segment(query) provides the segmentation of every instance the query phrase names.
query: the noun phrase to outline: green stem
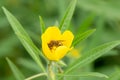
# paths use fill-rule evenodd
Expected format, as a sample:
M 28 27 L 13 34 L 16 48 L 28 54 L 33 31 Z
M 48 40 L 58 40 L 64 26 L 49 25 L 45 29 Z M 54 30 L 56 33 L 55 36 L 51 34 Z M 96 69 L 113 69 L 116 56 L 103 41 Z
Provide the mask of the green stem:
M 47 75 L 46 73 L 41 73 L 34 75 L 25 79 L 26 80 L 31 80 L 35 78 Z
M 50 61 L 48 65 L 48 80 L 56 80 L 56 78 L 55 71 L 56 73 L 55 68 L 55 63 L 52 61 Z

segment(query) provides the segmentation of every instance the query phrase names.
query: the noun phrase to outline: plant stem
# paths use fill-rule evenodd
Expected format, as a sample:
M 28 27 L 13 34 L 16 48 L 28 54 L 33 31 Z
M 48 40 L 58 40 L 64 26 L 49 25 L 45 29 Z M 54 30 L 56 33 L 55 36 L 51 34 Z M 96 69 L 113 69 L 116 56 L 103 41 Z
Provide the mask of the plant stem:
M 26 80 L 31 80 L 38 77 L 48 75 L 45 73 L 41 73 L 34 75 L 25 79 Z
M 55 63 L 52 61 L 50 61 L 48 65 L 48 80 L 56 80 L 56 78 L 55 71 L 56 73 L 55 68 Z

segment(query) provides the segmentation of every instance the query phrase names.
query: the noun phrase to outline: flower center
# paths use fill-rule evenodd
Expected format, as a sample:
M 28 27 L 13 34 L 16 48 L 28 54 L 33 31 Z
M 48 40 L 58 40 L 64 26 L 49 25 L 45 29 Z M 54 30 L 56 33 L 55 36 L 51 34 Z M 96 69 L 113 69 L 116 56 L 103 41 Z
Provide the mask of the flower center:
M 63 40 L 51 40 L 49 44 L 48 42 L 48 48 L 49 46 L 50 50 L 54 50 L 58 47 L 63 45 L 62 41 L 63 43 Z

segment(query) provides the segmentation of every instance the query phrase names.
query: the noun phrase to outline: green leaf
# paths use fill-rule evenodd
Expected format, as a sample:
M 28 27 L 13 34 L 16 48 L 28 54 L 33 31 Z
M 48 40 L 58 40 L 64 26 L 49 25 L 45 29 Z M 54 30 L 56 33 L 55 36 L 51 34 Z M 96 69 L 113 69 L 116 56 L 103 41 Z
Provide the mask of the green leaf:
M 116 46 L 120 44 L 120 41 L 115 41 L 107 43 L 106 43 L 99 46 L 85 53 L 84 54 L 84 55 L 77 60 L 72 64 L 68 67 L 71 67 L 67 69 L 69 70 L 66 70 L 67 73 L 72 71 L 74 69 L 78 68 L 79 66 L 79 68 L 85 65 L 90 63 L 91 62 L 95 60 L 104 54 L 109 51 Z
M 57 61 L 57 63 L 58 64 L 62 67 L 67 67 L 67 64 L 61 60 Z
M 4 13 L 6 14 L 7 18 L 11 25 L 18 38 L 19 38 L 21 42 L 25 48 L 31 56 L 39 66 L 42 70 L 43 71 L 45 72 L 45 70 L 41 61 L 39 55 L 40 54 L 44 57 L 42 53 L 34 44 L 27 33 L 23 28 L 22 26 L 18 21 L 8 10 L 3 7 Z
M 77 0 L 72 0 L 66 11 L 64 16 L 60 24 L 59 28 L 60 28 L 62 32 L 66 30 L 67 29 L 68 29 L 69 24 L 73 15 L 73 11 L 74 12 Z
M 33 60 L 24 58 L 21 58 L 17 60 L 17 63 L 23 67 L 32 71 L 36 72 L 40 72 L 40 68 L 39 67 Z
M 86 53 L 84 53 L 84 55 L 78 59 L 70 65 L 69 65 L 67 69 L 65 70 L 64 75 L 69 73 L 76 69 L 77 69 L 86 65 L 90 63 L 100 57 L 104 54 L 106 53 L 116 46 L 120 44 L 120 41 L 115 41 L 107 43 L 106 43 L 95 48 L 91 50 Z
M 119 80 L 120 78 L 120 69 L 117 69 L 116 71 L 112 73 L 108 79 L 105 80 Z
M 83 32 L 87 30 L 88 28 L 89 27 L 90 27 L 93 22 L 96 15 L 93 13 L 92 13 L 86 17 L 80 25 L 78 30 L 78 34 Z
M 11 62 L 9 58 L 6 58 L 7 61 L 14 75 L 16 79 L 17 80 L 24 80 L 26 78 L 24 76 L 20 71 L 15 65 L 15 64 Z
M 91 29 L 93 30 L 89 30 L 81 34 L 82 33 L 77 34 L 74 40 L 72 45 L 75 46 L 79 43 L 84 40 L 88 37 L 94 32 L 95 32 L 96 29 Z
M 40 66 L 41 69 L 42 69 L 42 71 L 44 71 L 45 72 L 45 69 L 40 59 L 39 54 L 37 54 L 38 51 L 35 51 L 36 50 L 36 47 L 32 43 L 29 43 L 29 40 L 26 37 L 18 33 L 16 33 L 20 37 L 20 40 L 22 40 L 24 43 L 23 44 L 25 47 L 28 47 L 26 48 L 26 51 L 28 48 L 30 54 L 36 62 L 36 63 L 38 63 L 39 66 Z M 29 44 L 28 43 L 29 43 Z M 33 50 L 32 50 L 33 49 Z
M 104 78 L 108 78 L 108 76 L 104 74 L 96 72 L 84 72 L 78 75 L 73 74 L 75 75 L 67 75 L 57 74 L 61 76 L 61 75 L 65 77 L 82 77 L 86 76 L 84 77 L 91 76 Z
M 27 30 L 27 33 L 31 35 L 30 36 L 36 43 L 36 44 L 40 45 L 41 44 L 40 35 L 35 33 L 36 32 L 30 31 L 32 30 Z
M 45 29 L 45 25 L 43 20 L 41 16 L 39 16 L 41 29 L 41 34 L 44 33 Z

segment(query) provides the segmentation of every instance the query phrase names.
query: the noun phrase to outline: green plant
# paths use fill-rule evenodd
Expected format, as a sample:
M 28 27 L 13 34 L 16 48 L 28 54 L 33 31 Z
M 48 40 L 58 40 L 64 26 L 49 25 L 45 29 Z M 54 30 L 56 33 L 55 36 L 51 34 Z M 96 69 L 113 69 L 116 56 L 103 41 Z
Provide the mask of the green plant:
M 45 57 L 40 49 L 36 47 L 36 46 L 31 39 L 27 33 L 19 22 L 7 9 L 3 7 L 4 12 L 15 33 L 25 48 L 33 59 L 38 65 L 41 72 L 38 74 L 32 76 L 28 78 L 26 78 L 16 66 L 11 62 L 9 58 L 6 58 L 6 59 L 14 74 L 17 80 L 24 80 L 22 79 L 28 80 L 35 79 L 33 78 L 44 76 L 48 77 L 48 79 L 54 80 L 59 79 L 57 80 L 62 80 L 65 78 L 63 77 L 68 77 L 72 76 L 73 77 L 90 76 L 94 76 L 107 78 L 109 77 L 105 75 L 100 73 L 94 72 L 82 72 L 79 74 L 72 74 L 74 70 L 76 70 L 90 63 L 103 55 L 109 51 L 113 48 L 120 44 L 120 43 L 119 39 L 118 41 L 109 42 L 94 48 L 89 51 L 85 52 L 84 55 L 73 62 L 74 63 L 68 64 L 68 65 L 66 69 L 61 73 L 57 73 L 59 72 L 55 71 L 61 69 L 61 65 L 57 67 L 58 63 L 51 63 L 49 67 L 49 60 Z M 68 29 L 69 25 L 70 22 L 74 11 L 77 0 L 72 0 L 71 4 L 69 5 L 63 18 L 60 24 L 59 29 L 63 32 Z M 95 30 L 96 29 L 92 29 L 82 33 L 81 32 L 76 35 L 73 36 L 75 36 L 75 40 L 74 38 L 72 46 L 76 46 L 76 45 L 84 40 L 92 34 Z M 41 27 L 41 31 L 43 34 L 46 28 L 46 27 L 43 20 L 42 21 L 42 17 L 40 17 Z M 47 72 L 46 66 L 44 66 L 39 56 L 41 56 L 48 64 L 48 69 L 50 69 L 51 70 Z M 52 78 L 52 76 L 57 76 L 54 78 Z M 52 75 L 49 74 L 51 74 L 50 72 L 53 72 Z M 51 68 L 52 65 L 53 71 Z M 56 67 L 58 68 L 60 69 L 56 69 Z M 63 60 L 62 63 L 64 63 Z M 49 78 L 50 76 L 51 78 Z M 54 75 L 55 74 L 57 75 Z

